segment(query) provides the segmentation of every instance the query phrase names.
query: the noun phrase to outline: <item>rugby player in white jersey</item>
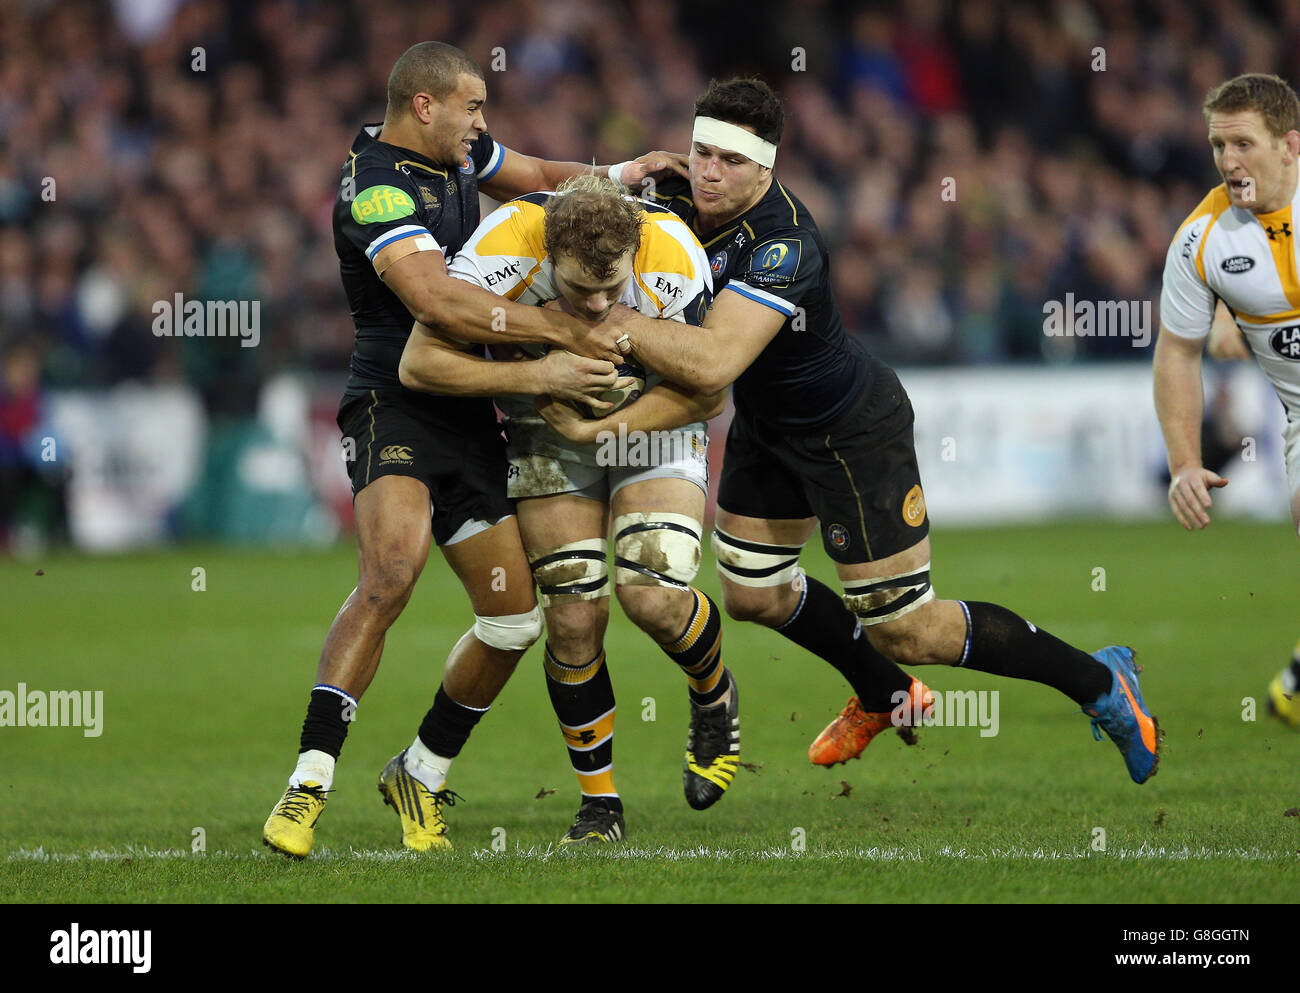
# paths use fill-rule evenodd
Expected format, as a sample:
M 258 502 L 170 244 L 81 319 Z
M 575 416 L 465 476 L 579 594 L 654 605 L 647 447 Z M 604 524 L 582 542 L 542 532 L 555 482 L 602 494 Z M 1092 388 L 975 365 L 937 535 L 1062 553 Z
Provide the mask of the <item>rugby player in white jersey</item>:
M 403 612 L 434 541 L 463 584 L 474 614 L 474 625 L 449 653 L 442 685 L 412 745 L 386 766 L 379 785 L 387 801 L 402 808 L 403 844 L 417 850 L 450 847 L 440 809 L 453 794 L 425 790 L 414 775 L 432 755 L 454 755 L 542 626 L 511 505 L 504 492 L 505 452 L 490 402 L 415 394 L 399 385 L 398 365 L 414 317 L 434 325 L 454 324 L 464 339 L 497 343 L 507 340 L 556 343 L 593 357 L 581 367 L 545 366 L 553 389 L 598 392 L 616 381 L 614 335 L 570 316 L 513 306 L 447 275 L 446 265 L 479 224 L 479 190 L 503 200 L 591 171 L 582 163 L 545 161 L 508 150 L 487 132 L 483 109 L 487 96 L 483 70 L 465 52 L 440 42 L 420 42 L 399 56 L 390 73 L 385 121 L 361 128 L 342 166 L 333 215 L 334 241 L 357 339 L 338 417 L 352 482 L 358 549 L 358 579 L 326 635 L 300 734 L 297 764 L 263 828 L 264 844 L 295 859 L 309 855 L 349 726 L 381 660 L 388 629 Z M 621 176 L 636 180 L 672 158 L 653 154 L 616 167 Z M 510 577 L 505 591 L 495 587 L 482 562 L 502 567 Z M 493 324 L 493 303 L 509 316 L 508 327 Z
M 1200 445 L 1203 404 L 1201 373 L 1202 349 L 1212 329 L 1217 301 L 1223 300 L 1286 410 L 1285 455 L 1292 521 L 1300 534 L 1300 288 L 1296 236 L 1300 142 L 1300 99 L 1285 81 L 1273 75 L 1246 74 L 1216 86 L 1203 105 L 1215 165 L 1224 182 L 1210 192 L 1180 226 L 1167 253 L 1161 301 L 1161 325 L 1154 358 L 1155 403 L 1165 440 L 1170 473 L 1169 502 L 1176 519 L 1189 531 L 1210 525 L 1211 489 L 1226 486 L 1229 480 L 1202 466 Z M 1289 665 L 1269 685 L 1269 709 L 1291 727 L 1300 728 L 1300 642 Z
M 683 392 L 650 375 L 649 392 L 634 403 L 642 415 L 666 413 L 655 426 L 673 428 L 626 446 L 571 443 L 536 414 L 531 396 L 546 392 L 529 370 L 539 362 L 492 362 L 457 348 L 454 327 L 440 335 L 417 324 L 401 362 L 402 383 L 412 389 L 456 396 L 494 395 L 505 416 L 509 455 L 508 496 L 517 501 L 520 529 L 543 607 L 548 634 L 544 662 L 547 686 L 582 791 L 578 815 L 561 844 L 621 841 L 626 832 L 623 807 L 611 773 L 615 700 L 602 645 L 610 611 L 606 534 L 614 538 L 616 594 L 626 614 L 685 672 L 692 716 L 683 775 L 687 801 L 703 810 L 720 798 L 736 774 L 739 760 L 737 689 L 721 658 L 720 612 L 707 595 L 691 586 L 699 566 L 707 486 L 707 438 L 703 421 L 721 411 L 726 395 Z M 627 196 L 617 182 L 588 175 L 565 182 L 556 193 L 534 193 L 509 202 L 485 219 L 449 267 L 451 274 L 515 302 L 540 307 L 556 301 L 573 315 L 599 323 L 619 301 L 652 318 L 698 324 L 708 309 L 712 287 L 708 259 L 685 223 L 667 209 Z M 625 387 L 639 370 L 623 366 Z M 607 400 L 592 405 L 599 413 L 613 408 Z

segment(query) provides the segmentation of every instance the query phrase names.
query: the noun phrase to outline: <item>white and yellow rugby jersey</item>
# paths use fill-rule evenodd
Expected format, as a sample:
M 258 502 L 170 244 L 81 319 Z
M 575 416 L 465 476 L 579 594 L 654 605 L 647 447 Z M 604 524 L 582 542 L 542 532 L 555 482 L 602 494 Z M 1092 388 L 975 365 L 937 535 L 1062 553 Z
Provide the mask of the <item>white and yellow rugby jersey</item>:
M 451 274 L 524 305 L 541 305 L 561 297 L 555 286 L 552 263 L 543 246 L 545 204 L 555 193 L 538 192 L 510 201 L 485 218 L 448 267 Z M 712 297 L 712 278 L 707 255 L 685 222 L 664 207 L 638 200 L 645 212 L 640 248 L 634 260 L 632 277 L 619 302 L 649 317 L 669 319 L 696 325 L 702 323 Z M 531 452 L 575 459 L 572 447 L 535 415 L 531 400 L 505 396 L 497 398 L 498 407 L 518 425 L 511 435 L 512 443 L 535 423 L 552 444 L 529 446 Z M 664 380 L 652 373 L 647 378 L 647 389 Z
M 1183 223 L 1173 239 L 1166 259 L 1161 300 L 1161 324 L 1171 332 L 1185 338 L 1204 338 L 1210 333 L 1217 297 L 1223 299 L 1248 340 L 1263 370 L 1272 382 L 1292 422 L 1300 419 L 1300 278 L 1297 265 L 1296 208 L 1300 201 L 1300 187 L 1291 203 L 1272 213 L 1256 214 L 1246 209 L 1232 207 L 1224 184 L 1212 190 Z

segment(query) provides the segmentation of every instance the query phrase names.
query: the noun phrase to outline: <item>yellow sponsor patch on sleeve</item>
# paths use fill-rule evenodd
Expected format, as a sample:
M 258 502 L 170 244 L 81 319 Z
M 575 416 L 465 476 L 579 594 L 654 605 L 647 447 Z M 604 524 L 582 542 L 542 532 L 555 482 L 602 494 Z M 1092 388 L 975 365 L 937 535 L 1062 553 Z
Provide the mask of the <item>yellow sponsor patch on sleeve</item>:
M 412 197 L 405 192 L 391 185 L 379 185 L 368 188 L 357 195 L 351 206 L 352 217 L 358 224 L 366 224 L 390 221 L 414 214 L 416 205 Z

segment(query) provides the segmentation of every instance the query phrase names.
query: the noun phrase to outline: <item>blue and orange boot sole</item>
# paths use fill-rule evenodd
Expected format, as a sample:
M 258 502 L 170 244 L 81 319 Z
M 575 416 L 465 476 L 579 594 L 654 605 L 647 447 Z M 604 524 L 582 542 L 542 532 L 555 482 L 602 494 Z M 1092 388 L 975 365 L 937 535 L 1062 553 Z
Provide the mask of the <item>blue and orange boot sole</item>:
M 1112 688 L 1092 705 L 1083 707 L 1083 712 L 1092 719 L 1092 730 L 1096 740 L 1101 740 L 1100 729 L 1105 731 L 1120 750 L 1133 781 L 1141 785 L 1155 775 L 1159 761 L 1159 746 L 1163 736 L 1156 717 L 1150 713 L 1144 702 L 1138 680 L 1141 669 L 1136 663 L 1134 650 L 1125 646 L 1109 646 L 1093 653 L 1093 657 L 1109 668 L 1113 676 Z

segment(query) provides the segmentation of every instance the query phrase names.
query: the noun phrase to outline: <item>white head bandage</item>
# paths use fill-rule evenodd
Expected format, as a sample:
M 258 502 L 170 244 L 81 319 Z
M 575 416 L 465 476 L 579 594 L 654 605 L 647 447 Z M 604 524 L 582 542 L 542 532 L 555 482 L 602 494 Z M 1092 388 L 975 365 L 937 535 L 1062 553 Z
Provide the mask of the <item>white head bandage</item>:
M 777 146 L 736 125 L 709 117 L 697 116 L 694 120 L 693 141 L 741 154 L 762 166 L 772 168 L 777 150 Z

